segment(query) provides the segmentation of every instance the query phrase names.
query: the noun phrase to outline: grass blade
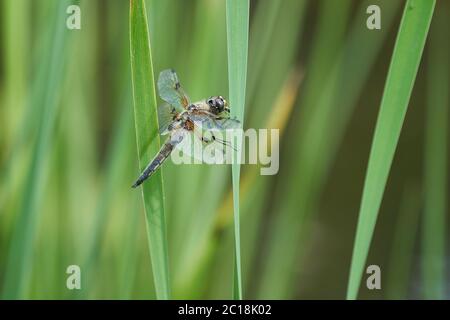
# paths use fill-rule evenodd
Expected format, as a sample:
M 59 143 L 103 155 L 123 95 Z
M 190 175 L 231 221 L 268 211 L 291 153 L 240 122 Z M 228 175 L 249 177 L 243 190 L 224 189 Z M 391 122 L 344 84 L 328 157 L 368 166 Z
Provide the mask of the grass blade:
M 406 4 L 399 29 L 378 117 L 373 141 L 371 149 L 362 198 L 351 265 L 347 294 L 347 299 L 356 299 L 364 267 L 366 261 L 378 214 L 391 165 L 411 94 L 424 46 L 435 5 L 435 1 L 425 0 L 409 0 Z
M 159 151 L 160 145 L 158 130 L 156 103 L 156 97 L 147 20 L 144 0 L 130 0 L 130 49 L 135 119 L 136 135 L 140 170 L 144 168 L 154 155 Z M 170 299 L 170 293 L 168 267 L 168 256 L 164 207 L 164 198 L 162 173 L 159 169 L 147 182 L 143 184 L 142 191 L 146 218 L 148 239 L 153 271 L 157 299 Z
M 60 106 L 58 102 L 60 85 L 61 86 L 68 39 L 67 29 L 59 27 L 64 21 L 64 13 L 69 1 L 61 1 L 54 10 L 55 15 L 53 36 L 48 58 L 50 66 L 46 74 L 46 85 L 39 94 L 40 101 L 34 106 L 41 110 L 40 126 L 30 166 L 28 170 L 25 189 L 22 194 L 21 207 L 12 237 L 7 263 L 4 287 L 4 298 L 9 299 L 25 298 L 27 286 L 31 271 L 33 251 L 33 243 L 41 212 L 40 208 L 44 186 L 44 181 L 47 177 L 46 160 L 52 148 L 52 135 L 56 122 L 56 117 Z
M 227 34 L 228 54 L 229 94 L 229 96 L 232 116 L 236 116 L 243 125 L 244 117 L 245 96 L 247 69 L 248 41 L 249 15 L 249 0 L 227 0 L 226 7 Z M 235 253 L 234 286 L 233 295 L 235 299 L 242 299 L 242 285 L 241 268 L 240 245 L 239 189 L 240 175 L 240 165 L 235 162 L 232 166 L 233 202 L 234 216 L 234 237 Z M 238 160 L 240 157 L 240 152 L 238 152 Z
M 402 195 L 397 219 L 395 224 L 394 233 L 392 240 L 391 251 L 389 255 L 389 262 L 386 279 L 385 294 L 386 299 L 408 299 L 408 286 L 409 280 L 413 271 L 414 246 L 416 237 L 418 233 L 419 220 L 422 202 L 422 190 L 416 185 L 409 183 L 405 187 Z
M 443 299 L 445 292 L 445 227 L 447 184 L 447 149 L 448 143 L 447 138 L 449 97 L 448 90 L 450 82 L 449 75 L 449 63 L 450 49 L 448 35 L 442 30 L 448 30 L 449 26 L 448 19 L 448 3 L 442 2 L 436 11 L 436 16 L 430 32 L 430 42 L 428 60 L 429 64 L 427 84 L 427 100 L 425 125 L 424 172 L 424 200 L 422 250 L 423 293 L 425 299 Z
M 22 116 L 24 102 L 26 95 L 28 60 L 29 47 L 30 39 L 28 38 L 30 17 L 28 15 L 27 2 L 23 0 L 13 2 L 6 2 L 3 4 L 2 11 L 4 21 L 2 27 L 3 35 L 5 39 L 5 58 L 4 56 L 5 68 L 4 72 L 5 76 L 4 106 L 1 111 L 2 113 L 2 135 L 0 142 L 5 141 L 12 141 L 12 137 L 17 134 L 12 128 L 17 128 L 17 124 Z M 3 154 L 0 158 L 0 163 L 2 160 Z

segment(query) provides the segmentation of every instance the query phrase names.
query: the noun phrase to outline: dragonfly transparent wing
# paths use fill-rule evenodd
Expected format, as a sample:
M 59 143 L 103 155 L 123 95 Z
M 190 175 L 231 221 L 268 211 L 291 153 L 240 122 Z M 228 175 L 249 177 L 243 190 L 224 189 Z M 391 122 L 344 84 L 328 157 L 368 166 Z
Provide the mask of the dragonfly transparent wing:
M 236 149 L 232 143 L 233 137 L 232 135 L 227 135 L 225 131 L 221 131 L 203 130 L 201 127 L 195 126 L 194 131 L 188 131 L 184 130 L 184 136 L 182 141 L 175 147 L 186 155 L 196 160 L 196 163 L 202 163 L 217 164 L 230 163 L 233 153 Z
M 233 119 L 228 116 L 223 116 L 215 117 L 207 115 L 202 114 L 194 115 L 194 114 L 189 116 L 194 122 L 204 130 L 226 130 L 237 129 L 240 127 L 240 123 L 237 119 Z
M 181 86 L 177 76 L 174 70 L 169 69 L 161 72 L 159 76 L 158 83 L 158 89 L 160 97 L 165 101 L 175 108 L 177 112 L 181 112 L 188 107 L 189 103 L 189 99 Z
M 176 149 L 177 149 L 190 158 L 196 159 L 198 163 L 202 163 L 202 148 L 203 150 L 202 142 L 191 132 L 183 129 L 182 128 L 178 134 L 183 136 L 183 137 L 180 143 L 176 145 Z
M 159 106 L 158 109 L 158 115 L 159 131 L 161 135 L 165 135 L 169 132 L 168 129 L 170 125 L 174 121 L 175 117 L 178 113 L 175 107 L 172 106 L 166 103 L 164 104 Z

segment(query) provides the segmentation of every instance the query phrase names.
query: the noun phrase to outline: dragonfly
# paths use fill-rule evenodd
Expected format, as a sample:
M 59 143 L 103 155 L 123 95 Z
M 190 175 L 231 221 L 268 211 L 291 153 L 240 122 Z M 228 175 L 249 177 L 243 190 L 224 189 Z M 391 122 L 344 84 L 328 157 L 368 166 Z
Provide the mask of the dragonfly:
M 236 150 L 228 141 L 224 140 L 215 132 L 239 128 L 240 124 L 239 120 L 230 117 L 230 109 L 226 100 L 221 96 L 214 96 L 192 103 L 182 87 L 176 73 L 173 69 L 167 69 L 160 73 L 157 84 L 160 97 L 165 103 L 158 107 L 159 134 L 168 136 L 168 137 L 156 155 L 149 163 L 132 186 L 134 189 L 140 185 L 159 169 L 176 147 L 185 151 L 183 144 L 187 141 L 192 141 L 191 138 L 199 142 L 203 146 L 211 146 L 224 152 L 225 148 L 229 147 Z

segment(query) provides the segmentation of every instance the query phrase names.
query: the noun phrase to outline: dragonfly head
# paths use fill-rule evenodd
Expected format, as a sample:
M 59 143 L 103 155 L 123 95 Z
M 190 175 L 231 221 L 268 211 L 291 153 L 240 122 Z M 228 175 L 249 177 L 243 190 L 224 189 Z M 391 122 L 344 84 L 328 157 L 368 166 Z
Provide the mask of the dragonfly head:
M 209 105 L 210 109 L 211 112 L 215 114 L 219 114 L 225 111 L 229 110 L 227 101 L 221 96 L 213 96 L 207 99 L 207 104 Z

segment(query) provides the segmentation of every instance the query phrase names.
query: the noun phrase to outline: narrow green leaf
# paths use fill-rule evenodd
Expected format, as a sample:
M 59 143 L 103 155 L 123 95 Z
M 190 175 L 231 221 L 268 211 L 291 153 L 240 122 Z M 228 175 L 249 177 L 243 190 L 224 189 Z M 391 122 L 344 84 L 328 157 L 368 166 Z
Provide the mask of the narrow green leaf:
M 4 299 L 24 299 L 27 293 L 32 265 L 34 239 L 41 214 L 40 206 L 42 202 L 42 197 L 45 186 L 44 182 L 47 177 L 46 162 L 52 149 L 52 136 L 60 104 L 58 100 L 60 87 L 62 82 L 66 55 L 67 43 L 69 36 L 65 27 L 65 11 L 70 1 L 61 1 L 54 8 L 54 18 L 51 45 L 45 63 L 48 62 L 49 67 L 45 73 L 45 85 L 39 93 L 37 103 L 33 106 L 41 111 L 39 129 L 32 156 L 31 164 L 28 169 L 25 189 L 21 196 L 21 207 L 16 222 L 8 255 L 4 287 Z
M 443 299 L 445 294 L 445 246 L 446 217 L 447 176 L 448 161 L 447 156 L 448 143 L 447 139 L 448 123 L 449 93 L 448 89 L 450 84 L 449 73 L 450 42 L 447 33 L 442 31 L 449 29 L 449 7 L 446 2 L 441 2 L 430 31 L 430 36 L 428 56 L 427 100 L 425 126 L 424 171 L 424 200 L 422 250 L 422 263 L 424 298 L 429 299 Z
M 226 7 L 227 34 L 228 54 L 229 92 L 229 97 L 232 116 L 236 116 L 243 124 L 244 118 L 245 96 L 247 69 L 248 41 L 249 15 L 249 0 L 227 0 Z M 234 286 L 233 295 L 235 299 L 242 299 L 242 285 L 241 266 L 240 243 L 239 185 L 240 179 L 240 165 L 235 162 L 232 166 L 233 200 L 234 218 L 234 241 L 235 249 Z M 238 159 L 240 158 L 240 150 L 237 155 Z
M 9 119 L 2 124 L 2 135 L 0 141 L 13 141 L 12 137 L 16 135 L 18 120 L 22 116 L 24 101 L 27 93 L 26 89 L 26 77 L 29 60 L 30 41 L 29 37 L 30 27 L 30 19 L 27 0 L 20 0 L 12 2 L 8 1 L 4 3 L 2 8 L 3 20 L 4 52 L 5 53 L 4 62 L 5 69 L 4 74 L 5 79 L 4 100 L 5 103 L 2 109 L 2 120 Z
M 414 247 L 416 238 L 418 231 L 419 220 L 422 202 L 422 191 L 415 185 L 410 183 L 406 185 L 400 200 L 400 206 L 394 229 L 394 234 L 391 243 L 391 250 L 389 256 L 387 273 L 384 273 L 386 281 L 382 281 L 386 283 L 384 290 L 386 299 L 408 299 L 408 286 L 410 277 L 413 270 Z
M 399 29 L 378 117 L 365 180 L 352 259 L 347 294 L 347 299 L 356 299 L 369 248 L 387 180 L 414 83 L 435 5 L 435 1 L 429 0 L 409 0 L 406 4 Z
M 130 50 L 135 120 L 136 136 L 140 169 L 143 170 L 148 163 L 159 150 L 160 146 L 156 105 L 156 96 L 147 19 L 144 0 L 130 0 Z M 164 197 L 162 173 L 159 169 L 151 178 L 142 185 L 142 191 L 147 227 L 147 233 L 152 264 L 156 295 L 158 299 L 170 299 L 170 290 L 168 268 L 168 257 L 164 205 Z

